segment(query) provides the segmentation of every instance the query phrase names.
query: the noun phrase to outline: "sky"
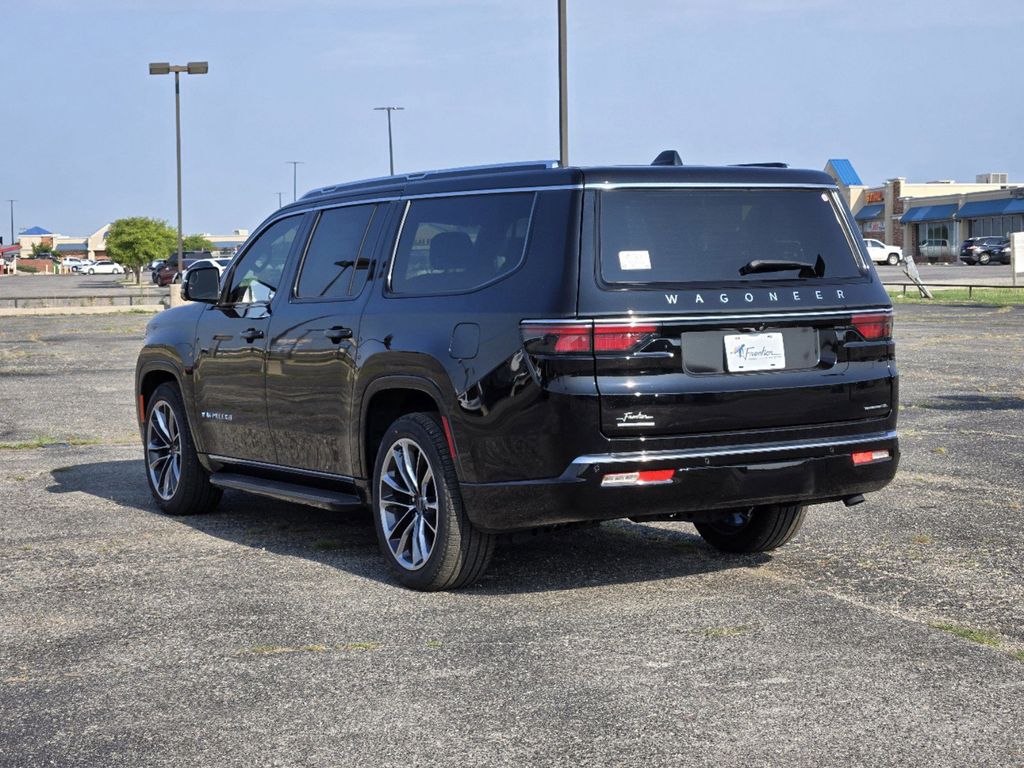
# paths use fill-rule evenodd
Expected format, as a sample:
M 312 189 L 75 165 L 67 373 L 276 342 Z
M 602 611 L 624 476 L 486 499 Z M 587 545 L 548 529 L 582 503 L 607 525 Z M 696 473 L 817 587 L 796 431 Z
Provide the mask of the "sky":
M 209 60 L 209 75 L 181 77 L 185 233 L 251 229 L 292 195 L 292 160 L 298 160 L 298 191 L 388 173 L 387 122 L 378 105 L 404 106 L 394 117 L 395 172 L 558 157 L 557 0 L 177 0 L 167 3 L 120 0 L 0 0 L 0 100 L 0 231 L 9 242 L 8 198 L 15 198 L 15 229 L 38 226 L 67 235 L 87 235 L 115 218 L 139 215 L 176 221 L 173 76 L 148 76 L 148 62 Z M 1014 45 L 1024 27 L 1024 1 L 994 0 L 973 4 L 949 0 L 568 0 L 570 162 L 574 165 L 647 164 L 662 149 L 675 148 L 688 165 L 772 161 L 819 169 L 832 157 L 848 157 L 868 185 L 900 175 L 914 181 L 949 179 L 972 181 L 977 173 L 999 170 L 1024 183 L 1023 111 Z

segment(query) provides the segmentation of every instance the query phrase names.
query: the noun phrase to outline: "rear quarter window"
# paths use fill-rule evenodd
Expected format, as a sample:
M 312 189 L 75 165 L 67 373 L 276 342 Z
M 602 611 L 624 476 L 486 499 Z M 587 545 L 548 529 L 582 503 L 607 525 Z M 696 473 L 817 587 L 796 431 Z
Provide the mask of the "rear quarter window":
M 533 192 L 498 194 L 472 195 L 413 200 L 409 204 L 391 268 L 390 291 L 395 294 L 419 295 L 465 292 L 477 289 L 510 273 L 523 262 L 536 196 Z
M 798 276 L 798 270 L 741 274 L 739 269 L 756 260 L 815 263 L 819 256 L 824 260 L 824 278 L 849 278 L 861 276 L 865 268 L 841 220 L 842 213 L 831 193 L 820 189 L 700 189 L 626 189 L 603 191 L 599 196 L 600 276 L 605 283 L 632 283 L 680 284 L 717 282 L 791 280 Z

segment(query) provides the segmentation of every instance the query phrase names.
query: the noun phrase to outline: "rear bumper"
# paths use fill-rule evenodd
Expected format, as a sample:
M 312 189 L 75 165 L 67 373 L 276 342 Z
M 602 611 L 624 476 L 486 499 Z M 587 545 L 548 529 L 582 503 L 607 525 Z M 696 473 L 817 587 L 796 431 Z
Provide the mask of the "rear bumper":
M 577 457 L 560 477 L 530 481 L 461 485 L 464 504 L 470 520 L 481 530 L 496 532 L 583 521 L 678 514 L 681 519 L 699 519 L 702 513 L 739 507 L 776 503 L 821 503 L 879 490 L 893 479 L 900 459 L 896 431 L 868 435 L 812 441 L 781 442 L 713 449 L 592 455 Z M 661 484 L 634 486 L 601 486 L 606 473 L 673 469 L 672 480 Z M 857 466 L 852 463 L 853 452 L 889 450 L 890 459 Z

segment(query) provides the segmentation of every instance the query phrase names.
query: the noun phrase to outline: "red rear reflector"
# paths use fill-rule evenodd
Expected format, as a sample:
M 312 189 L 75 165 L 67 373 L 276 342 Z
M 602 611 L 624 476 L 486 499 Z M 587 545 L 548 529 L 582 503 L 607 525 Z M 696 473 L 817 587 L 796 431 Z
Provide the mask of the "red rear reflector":
M 647 336 L 658 330 L 656 325 L 615 325 L 613 326 L 597 326 L 594 330 L 594 352 L 626 351 L 631 349 Z
M 891 459 L 889 450 L 877 450 L 875 451 L 856 452 L 852 454 L 852 461 L 855 466 L 858 466 Z
M 852 319 L 852 325 L 861 335 L 865 340 L 882 340 L 890 337 L 892 332 L 892 317 L 888 315 L 869 314 L 871 315 L 855 315 Z
M 670 483 L 675 473 L 675 469 L 666 469 L 664 470 L 653 470 L 606 474 L 602 479 L 601 486 L 632 486 Z

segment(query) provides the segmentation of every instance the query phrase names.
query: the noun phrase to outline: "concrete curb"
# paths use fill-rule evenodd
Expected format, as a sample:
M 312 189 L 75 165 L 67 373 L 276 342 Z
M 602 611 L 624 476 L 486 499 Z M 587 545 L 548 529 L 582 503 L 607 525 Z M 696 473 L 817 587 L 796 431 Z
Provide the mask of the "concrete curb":
M 13 308 L 0 308 L 0 317 L 25 316 L 81 315 L 114 314 L 120 313 L 141 312 L 155 313 L 163 310 L 164 306 L 160 304 L 147 304 L 141 305 L 77 306 L 41 307 Z

